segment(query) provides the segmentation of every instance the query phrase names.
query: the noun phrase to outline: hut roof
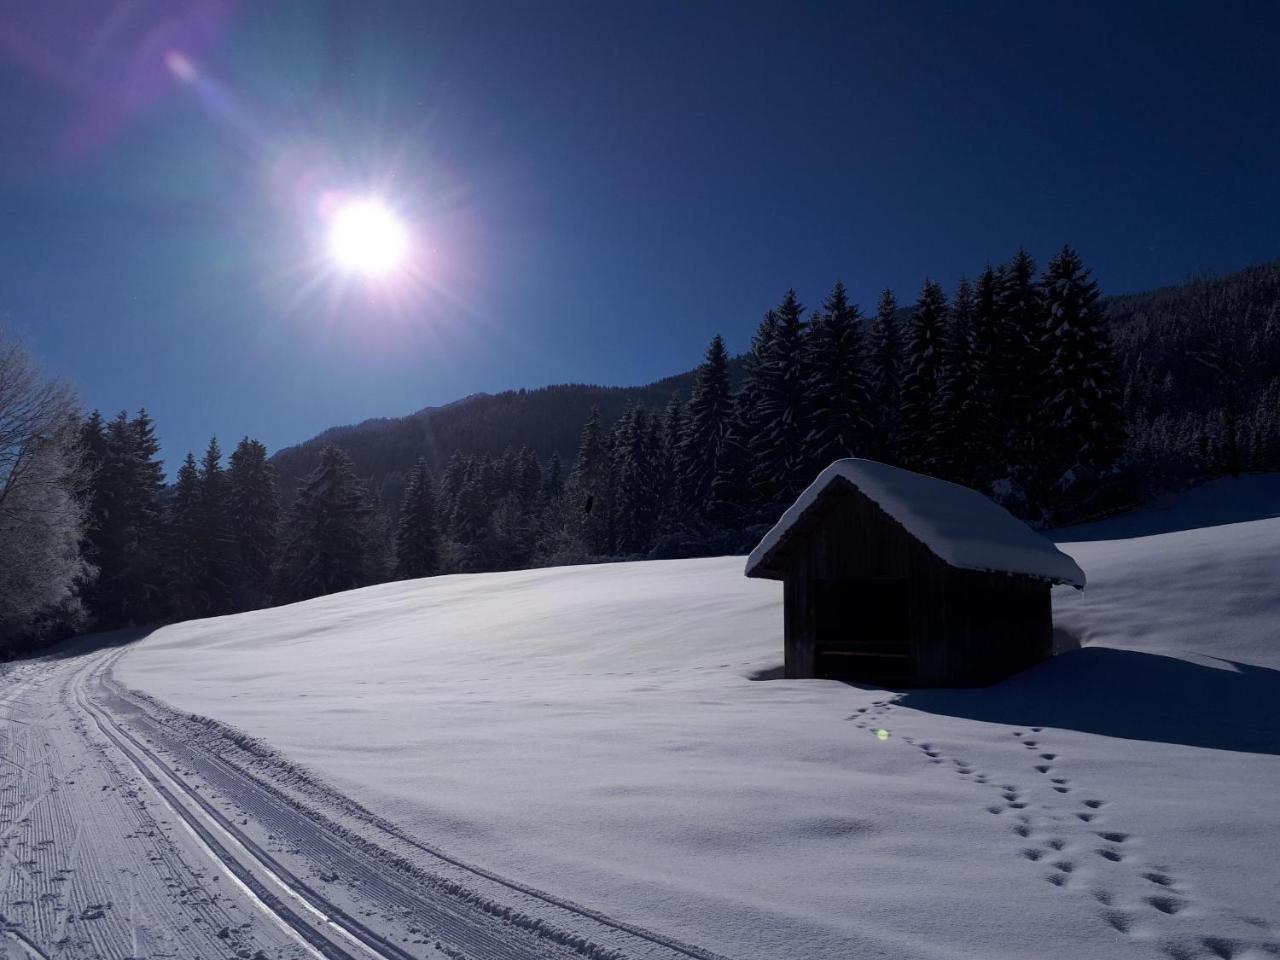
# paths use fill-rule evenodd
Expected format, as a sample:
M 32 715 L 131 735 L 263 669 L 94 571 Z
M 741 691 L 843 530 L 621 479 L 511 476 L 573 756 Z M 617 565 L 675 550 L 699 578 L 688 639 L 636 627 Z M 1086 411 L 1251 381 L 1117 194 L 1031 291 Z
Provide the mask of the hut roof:
M 957 568 L 1024 575 L 1084 588 L 1085 574 L 1072 558 L 985 495 L 966 487 L 870 460 L 846 458 L 830 464 L 787 510 L 747 558 L 746 576 L 777 577 L 770 560 L 801 520 L 831 486 L 848 482 L 903 526 L 907 532 L 947 564 Z

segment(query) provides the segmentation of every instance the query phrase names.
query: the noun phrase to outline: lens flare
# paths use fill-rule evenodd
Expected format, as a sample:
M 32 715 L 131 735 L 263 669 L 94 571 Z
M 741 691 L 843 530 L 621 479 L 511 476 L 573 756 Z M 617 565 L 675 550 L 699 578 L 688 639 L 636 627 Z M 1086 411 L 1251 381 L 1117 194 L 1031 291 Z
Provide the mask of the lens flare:
M 375 199 L 367 198 L 345 202 L 334 212 L 329 227 L 329 252 L 336 264 L 344 270 L 374 278 L 386 276 L 404 262 L 409 246 L 408 231 L 403 222 L 383 203 Z

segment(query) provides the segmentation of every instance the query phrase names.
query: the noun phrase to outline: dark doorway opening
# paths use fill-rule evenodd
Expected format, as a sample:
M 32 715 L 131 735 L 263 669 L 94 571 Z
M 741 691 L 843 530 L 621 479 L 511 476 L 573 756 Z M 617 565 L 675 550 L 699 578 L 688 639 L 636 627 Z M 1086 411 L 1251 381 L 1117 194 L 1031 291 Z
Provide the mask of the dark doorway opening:
M 815 619 L 815 673 L 820 677 L 867 682 L 885 686 L 910 685 L 913 672 L 910 639 L 910 613 L 908 581 L 904 579 L 816 580 L 812 582 Z

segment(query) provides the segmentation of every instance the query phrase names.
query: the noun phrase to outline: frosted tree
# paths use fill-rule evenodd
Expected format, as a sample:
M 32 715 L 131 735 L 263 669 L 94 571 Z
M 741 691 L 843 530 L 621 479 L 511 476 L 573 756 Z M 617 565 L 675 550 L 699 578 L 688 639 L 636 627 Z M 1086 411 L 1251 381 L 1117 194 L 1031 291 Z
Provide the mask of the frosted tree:
M 21 638 L 34 639 L 43 621 L 53 616 L 73 623 L 78 615 L 77 586 L 93 573 L 79 551 L 86 508 L 77 495 L 82 481 L 79 444 L 80 432 L 76 397 L 67 385 L 44 376 L 21 343 L 0 327 L 0 640 L 9 645 Z

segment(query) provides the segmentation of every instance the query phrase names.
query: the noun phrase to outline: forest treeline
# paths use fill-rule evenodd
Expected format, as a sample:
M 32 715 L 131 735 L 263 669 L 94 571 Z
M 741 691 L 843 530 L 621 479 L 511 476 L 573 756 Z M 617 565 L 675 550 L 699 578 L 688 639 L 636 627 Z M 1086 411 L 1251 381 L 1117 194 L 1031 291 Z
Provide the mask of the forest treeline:
M 1037 526 L 1096 516 L 1204 476 L 1280 468 L 1280 269 L 1274 266 L 1103 304 L 1097 285 L 1076 253 L 1065 248 L 1040 271 L 1025 251 L 950 291 L 928 280 L 912 304 L 900 305 L 889 290 L 865 313 L 839 284 L 811 311 L 790 291 L 763 317 L 746 357 L 731 359 L 717 335 L 696 371 L 621 400 L 616 390 L 577 427 L 577 448 L 569 458 L 531 438 L 496 454 L 418 443 L 412 467 L 372 471 L 344 450 L 355 431 L 331 431 L 296 481 L 281 478 L 262 443 L 245 437 L 226 458 L 215 439 L 198 459 L 189 453 L 169 485 L 149 414 L 81 417 L 71 390 L 42 376 L 15 341 L 0 344 L 0 642 L 13 651 L 67 633 L 231 613 L 399 578 L 627 558 L 692 556 L 746 551 L 820 469 L 843 455 L 871 457 L 982 489 Z

